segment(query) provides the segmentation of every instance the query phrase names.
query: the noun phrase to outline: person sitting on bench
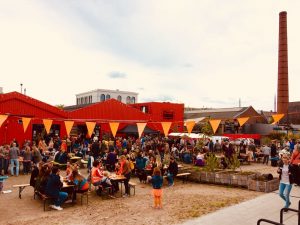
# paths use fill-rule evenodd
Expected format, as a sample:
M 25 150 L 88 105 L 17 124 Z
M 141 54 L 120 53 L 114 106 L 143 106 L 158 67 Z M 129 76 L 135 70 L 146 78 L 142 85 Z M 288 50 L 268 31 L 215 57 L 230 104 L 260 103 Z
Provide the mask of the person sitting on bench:
M 59 168 L 55 166 L 52 168 L 52 172 L 50 175 L 47 183 L 45 192 L 46 194 L 47 195 L 56 199 L 54 205 L 50 205 L 51 208 L 58 210 L 63 210 L 63 208 L 61 206 L 62 203 L 67 199 L 68 195 L 66 192 L 61 192 L 60 189 L 62 188 L 63 184 L 60 180 L 59 172 L 60 172 Z

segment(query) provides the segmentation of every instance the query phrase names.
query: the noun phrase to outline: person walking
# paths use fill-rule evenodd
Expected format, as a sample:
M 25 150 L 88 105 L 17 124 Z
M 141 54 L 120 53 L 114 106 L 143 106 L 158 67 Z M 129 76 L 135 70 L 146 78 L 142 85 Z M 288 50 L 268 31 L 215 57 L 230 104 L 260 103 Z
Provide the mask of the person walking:
M 292 188 L 293 178 L 291 170 L 291 166 L 289 163 L 289 158 L 287 155 L 283 155 L 282 158 L 282 159 L 279 163 L 279 167 L 277 171 L 279 174 L 280 183 L 279 186 L 279 195 L 285 202 L 284 211 L 287 212 L 287 207 L 288 209 L 291 204 L 290 199 L 290 193 Z

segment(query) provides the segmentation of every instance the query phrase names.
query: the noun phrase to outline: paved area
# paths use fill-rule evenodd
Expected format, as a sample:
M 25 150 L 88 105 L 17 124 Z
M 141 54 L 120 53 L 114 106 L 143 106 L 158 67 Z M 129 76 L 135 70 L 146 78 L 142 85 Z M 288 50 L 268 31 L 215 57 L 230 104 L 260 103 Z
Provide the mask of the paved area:
M 216 225 L 220 224 L 225 225 L 256 225 L 258 219 L 264 218 L 278 222 L 280 221 L 280 209 L 284 206 L 284 202 L 279 196 L 277 190 L 276 193 L 270 193 L 260 196 L 256 198 L 233 206 L 228 207 L 206 215 L 193 220 L 188 221 L 181 225 Z M 284 213 L 284 225 L 298 225 L 298 217 L 297 213 L 289 211 L 290 212 Z M 300 187 L 293 187 L 291 194 L 291 203 L 292 203 L 290 208 L 298 209 L 298 203 L 300 199 Z M 261 222 L 262 225 L 268 224 L 269 223 Z

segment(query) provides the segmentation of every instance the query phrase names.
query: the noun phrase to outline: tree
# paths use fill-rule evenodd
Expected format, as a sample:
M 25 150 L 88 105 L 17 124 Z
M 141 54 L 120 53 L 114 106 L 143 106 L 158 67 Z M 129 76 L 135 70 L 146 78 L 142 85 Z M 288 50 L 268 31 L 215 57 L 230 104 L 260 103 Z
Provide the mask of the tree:
M 56 106 L 56 107 L 60 109 L 64 109 L 65 105 L 63 104 L 59 104 L 54 106 Z
M 205 122 L 201 128 L 201 133 L 202 133 L 209 136 L 213 134 L 213 131 L 209 123 L 210 122 L 206 122 L 206 124 Z

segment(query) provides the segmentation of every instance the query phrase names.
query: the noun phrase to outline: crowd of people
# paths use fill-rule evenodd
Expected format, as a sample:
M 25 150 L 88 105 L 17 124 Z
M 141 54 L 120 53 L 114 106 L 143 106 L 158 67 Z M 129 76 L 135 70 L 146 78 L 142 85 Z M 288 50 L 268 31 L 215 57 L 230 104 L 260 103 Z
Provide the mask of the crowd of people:
M 111 195 L 119 191 L 118 183 L 110 177 L 110 173 L 115 173 L 124 177 L 125 197 L 130 194 L 129 182 L 132 175 L 136 175 L 141 182 L 151 182 L 153 186 L 154 208 L 161 208 L 162 188 L 161 177 L 166 176 L 170 187 L 174 185 L 174 178 L 178 172 L 178 160 L 187 163 L 192 163 L 197 166 L 205 166 L 208 155 L 213 154 L 218 154 L 230 160 L 235 154 L 238 158 L 245 158 L 251 162 L 263 157 L 263 163 L 267 164 L 270 158 L 272 166 L 277 166 L 278 159 L 283 181 L 280 187 L 281 198 L 289 199 L 282 194 L 284 189 L 291 190 L 287 183 L 285 158 L 280 157 L 291 157 L 290 161 L 294 166 L 300 164 L 300 142 L 293 140 L 287 140 L 280 145 L 274 140 L 269 145 L 256 146 L 253 141 L 237 143 L 227 140 L 222 141 L 204 140 L 197 140 L 182 138 L 167 138 L 149 135 L 141 138 L 129 137 L 118 137 L 114 139 L 106 139 L 100 140 L 95 135 L 88 139 L 79 134 L 79 137 L 66 138 L 62 140 L 58 137 L 42 139 L 36 142 L 25 141 L 22 146 L 14 139 L 10 145 L 0 146 L 0 175 L 8 174 L 8 169 L 10 164 L 10 176 L 19 176 L 19 163 L 22 162 L 24 174 L 32 173 L 30 183 L 37 191 L 56 198 L 55 204 L 50 207 L 61 211 L 61 203 L 72 196 L 72 201 L 76 201 L 76 193 L 82 193 L 87 191 L 90 185 L 98 187 L 97 192 L 100 196 L 103 190 L 108 188 Z M 84 177 L 80 174 L 78 163 L 70 164 L 70 158 L 74 155 L 88 161 L 88 177 Z M 62 184 L 59 173 L 61 164 L 66 166 L 66 179 L 76 187 L 70 192 L 61 191 Z M 219 166 L 226 168 L 227 160 L 221 161 Z M 295 174 L 298 170 L 288 168 Z M 289 178 L 290 183 L 296 179 Z M 287 208 L 289 203 L 287 199 Z

